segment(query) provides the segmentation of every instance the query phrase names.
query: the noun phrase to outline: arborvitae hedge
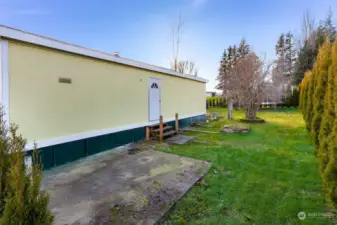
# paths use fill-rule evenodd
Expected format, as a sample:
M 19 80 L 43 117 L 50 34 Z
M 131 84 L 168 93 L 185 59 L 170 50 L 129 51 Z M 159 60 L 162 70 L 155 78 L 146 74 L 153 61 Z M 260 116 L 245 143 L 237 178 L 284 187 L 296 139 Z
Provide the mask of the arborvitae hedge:
M 312 76 L 311 71 L 307 71 L 304 76 L 304 78 L 301 83 L 300 88 L 300 106 L 304 119 L 306 118 L 307 103 L 308 99 L 308 93 L 309 85 Z
M 312 103 L 314 90 L 315 83 L 315 79 L 314 79 L 317 73 L 315 68 L 314 67 L 311 73 L 310 79 L 308 83 L 308 89 L 306 95 L 307 102 L 306 102 L 305 115 L 306 127 L 309 132 L 311 131 L 311 124 L 313 112 L 312 113 L 313 107 L 313 101 Z
M 328 201 L 337 209 L 337 117 L 336 119 L 337 111 L 337 47 L 337 39 L 332 48 L 331 59 L 333 60 L 329 69 L 329 73 L 327 95 L 326 113 L 325 113 L 322 121 L 329 121 L 328 122 L 330 130 L 323 127 L 323 122 L 322 123 L 322 134 L 320 134 L 320 142 L 324 142 L 327 146 L 327 151 L 325 146 L 320 146 L 319 152 L 320 154 L 320 166 L 326 190 L 327 196 Z
M 319 157 L 320 170 L 322 174 L 324 173 L 326 166 L 328 162 L 328 146 L 330 139 L 333 121 L 334 119 L 334 104 L 333 100 L 334 82 L 333 75 L 334 77 L 332 65 L 330 62 L 330 66 L 328 72 L 328 77 L 326 85 L 325 95 L 323 104 L 323 117 L 321 117 L 321 121 L 318 139 L 319 140 L 318 159 Z M 333 51 L 334 58 L 337 53 L 337 52 Z
M 226 105 L 226 101 L 225 97 L 221 96 L 216 96 L 214 97 L 206 97 L 206 103 L 208 107 L 208 108 L 215 107 L 225 107 Z
M 323 180 L 327 199 L 333 207 L 337 210 L 337 39 L 332 47 L 331 47 L 329 39 L 321 47 L 312 72 L 306 73 L 301 85 L 301 92 L 300 101 L 302 113 L 315 144 L 320 170 Z
M 312 118 L 311 127 L 312 136 L 314 140 L 314 144 L 316 145 L 316 148 L 319 148 L 319 139 L 318 137 L 320 129 L 322 118 L 324 111 L 325 104 L 324 100 L 326 89 L 328 79 L 328 75 L 329 67 L 331 63 L 331 48 L 330 39 L 326 38 L 325 42 L 319 50 L 316 61 L 315 65 L 317 69 L 317 73 L 315 77 L 315 83 L 313 101 L 312 100 L 313 106 L 313 114 Z

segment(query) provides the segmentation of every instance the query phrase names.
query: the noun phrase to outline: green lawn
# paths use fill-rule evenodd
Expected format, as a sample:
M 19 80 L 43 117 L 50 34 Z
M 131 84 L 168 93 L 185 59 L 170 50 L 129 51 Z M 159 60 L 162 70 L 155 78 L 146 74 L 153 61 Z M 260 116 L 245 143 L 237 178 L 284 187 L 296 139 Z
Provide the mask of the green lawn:
M 328 211 L 322 190 L 322 184 L 316 160 L 313 154 L 313 149 L 306 132 L 301 114 L 294 109 L 284 109 L 280 111 L 270 111 L 260 112 L 258 116 L 265 119 L 267 123 L 251 125 L 252 129 L 248 134 L 220 134 L 188 133 L 197 137 L 194 142 L 181 146 L 170 146 L 170 149 L 157 149 L 166 152 L 213 162 L 213 166 L 202 182 L 198 182 L 185 197 L 184 196 L 158 224 L 258 224 L 272 225 L 277 224 L 332 224 L 332 220 L 322 217 L 313 217 L 299 220 L 297 216 L 298 212 L 303 211 L 307 213 L 324 213 Z M 212 122 L 210 128 L 201 128 L 205 130 L 216 131 L 225 124 L 231 123 L 227 120 L 217 122 Z M 234 119 L 244 118 L 243 112 L 233 111 Z M 218 108 L 210 110 L 226 115 L 225 109 Z

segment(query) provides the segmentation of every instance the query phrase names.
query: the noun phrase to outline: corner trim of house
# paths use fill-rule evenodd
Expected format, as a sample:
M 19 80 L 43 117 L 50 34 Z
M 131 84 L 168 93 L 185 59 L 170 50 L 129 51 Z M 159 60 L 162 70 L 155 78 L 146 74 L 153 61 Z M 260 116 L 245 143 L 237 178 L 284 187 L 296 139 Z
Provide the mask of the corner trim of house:
M 1 82 L 1 102 L 3 109 L 5 125 L 8 127 L 9 125 L 9 80 L 8 61 L 8 41 L 6 40 L 0 40 L 1 54 L 1 62 L 0 60 L 1 68 L 0 72 L 1 74 L 0 78 Z
M 132 124 L 125 126 L 111 128 L 100 130 L 83 133 L 76 134 L 68 136 L 65 136 L 54 138 L 38 141 L 36 141 L 38 148 L 41 148 L 69 142 L 83 139 L 90 138 L 102 135 L 114 133 L 122 131 L 129 130 L 142 127 L 149 126 L 153 125 L 158 123 L 158 121 L 150 121 L 152 122 L 148 122 L 136 124 Z M 184 119 L 197 116 L 201 116 L 206 114 L 206 112 L 187 115 L 178 118 L 180 119 Z M 34 141 L 30 142 L 28 142 L 25 148 L 26 151 L 32 150 L 34 147 Z M 171 117 L 173 118 L 168 118 L 164 119 L 164 122 L 170 122 L 175 120 L 175 117 Z
M 170 75 L 201 82 L 206 83 L 209 81 L 203 78 L 176 72 L 172 70 L 165 68 L 144 63 L 121 57 L 117 57 L 106 53 L 72 44 L 45 37 L 37 35 L 20 30 L 4 26 L 0 26 L 0 36 L 5 37 L 12 39 L 46 47 L 56 49 L 63 51 L 77 54 L 99 59 L 113 62 L 130 66 L 143 69 L 157 72 Z

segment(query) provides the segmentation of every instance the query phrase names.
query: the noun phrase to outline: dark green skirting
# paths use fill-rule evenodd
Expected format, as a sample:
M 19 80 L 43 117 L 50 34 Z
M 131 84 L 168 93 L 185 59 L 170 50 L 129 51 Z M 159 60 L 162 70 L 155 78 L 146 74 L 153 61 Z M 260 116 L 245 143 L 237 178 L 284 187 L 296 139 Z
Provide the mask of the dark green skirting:
M 42 148 L 39 149 L 40 153 L 41 160 L 43 165 L 43 169 L 47 169 L 67 163 L 71 162 L 84 157 L 105 151 L 112 149 L 119 146 L 125 145 L 129 143 L 140 141 L 145 139 L 145 127 L 137 128 L 118 132 L 84 139 Z M 193 122 L 201 122 L 206 120 L 206 116 L 204 115 L 179 120 L 179 127 L 182 128 L 189 126 Z M 175 126 L 175 120 L 168 123 L 171 126 Z M 33 151 L 28 151 L 26 155 L 31 155 Z

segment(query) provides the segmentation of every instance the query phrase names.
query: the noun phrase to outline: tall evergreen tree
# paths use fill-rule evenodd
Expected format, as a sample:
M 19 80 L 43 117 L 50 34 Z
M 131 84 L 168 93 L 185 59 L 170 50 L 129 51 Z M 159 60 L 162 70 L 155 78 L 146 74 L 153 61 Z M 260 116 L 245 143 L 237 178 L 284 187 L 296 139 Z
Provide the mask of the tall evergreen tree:
M 285 45 L 285 35 L 282 33 L 279 38 L 277 43 L 275 47 L 277 57 L 284 57 L 285 53 L 284 54 L 285 49 L 284 51 Z
M 329 37 L 327 37 L 324 43 L 320 49 L 317 57 L 317 61 L 315 65 L 317 70 L 317 74 L 314 79 L 315 79 L 315 83 L 313 99 L 313 110 L 312 125 L 311 123 L 312 129 L 311 129 L 313 136 L 314 142 L 317 150 L 319 147 L 319 137 L 318 139 L 322 118 L 324 111 L 324 99 L 326 91 L 326 87 L 328 78 L 328 73 L 329 67 L 331 63 L 331 45 Z
M 226 74 L 228 70 L 228 54 L 227 49 L 225 49 L 222 56 L 220 63 L 219 72 L 217 79 L 219 83 L 218 84 L 216 87 L 218 89 L 223 90 L 224 88 L 224 84 L 226 76 Z
M 277 57 L 276 64 L 276 65 L 273 71 L 277 71 L 278 82 L 277 82 L 280 86 L 279 88 L 281 92 L 281 95 L 289 101 L 288 103 L 290 103 L 290 96 L 286 87 L 291 84 L 290 83 L 291 79 L 294 73 L 295 64 L 296 60 L 296 53 L 293 35 L 289 32 L 285 34 L 283 33 L 281 34 L 275 47 Z
M 231 68 L 234 68 L 237 60 L 238 58 L 238 50 L 236 45 L 233 45 L 232 52 L 232 57 L 231 64 L 232 64 Z
M 234 68 L 236 59 L 237 57 L 237 47 L 234 45 L 233 47 L 231 46 L 224 50 L 221 61 L 220 62 L 219 73 L 217 79 L 219 82 L 216 88 L 224 91 L 225 94 L 226 92 L 226 85 L 229 78 L 230 71 Z
M 286 62 L 285 57 L 285 35 L 282 33 L 280 36 L 278 41 L 275 47 L 277 59 L 277 63 L 276 68 L 280 71 L 282 72 L 282 76 L 284 76 L 285 67 Z
M 275 68 L 274 66 L 273 71 L 273 83 L 279 87 L 275 87 L 279 92 L 279 101 L 284 101 L 285 99 L 286 85 L 287 83 L 285 73 L 286 64 L 285 53 L 285 35 L 283 32 L 279 37 L 279 38 L 276 45 L 275 46 L 276 56 L 277 56 Z
M 285 64 L 284 75 L 290 80 L 293 76 L 295 67 L 296 57 L 296 52 L 293 35 L 291 34 L 293 33 L 289 32 L 285 35 L 284 50 L 284 54 Z
M 239 45 L 237 53 L 238 57 L 241 58 L 246 57 L 250 52 L 250 47 L 247 43 L 245 39 L 246 38 L 242 38 L 242 39 Z
M 293 84 L 297 85 L 300 84 L 303 78 L 306 71 L 312 70 L 313 65 L 315 60 L 316 55 L 316 49 L 312 48 L 308 40 L 306 40 L 303 47 L 300 50 L 296 59 L 295 66 L 296 69 L 295 70 L 293 80 Z
M 216 87 L 221 90 L 222 90 L 224 95 L 226 95 L 227 99 L 228 109 L 228 118 L 230 119 L 232 114 L 231 110 L 233 106 L 233 98 L 236 96 L 232 96 L 228 83 L 230 80 L 230 74 L 234 74 L 232 72 L 235 68 L 236 62 L 241 58 L 247 56 L 250 52 L 250 48 L 245 39 L 243 38 L 240 43 L 238 48 L 236 45 L 230 46 L 225 50 L 222 56 L 220 63 L 219 73 L 217 79 L 219 82 L 217 86 Z
M 227 57 L 229 63 L 233 58 L 233 47 L 231 46 L 229 46 L 227 50 L 228 54 L 228 59 Z

